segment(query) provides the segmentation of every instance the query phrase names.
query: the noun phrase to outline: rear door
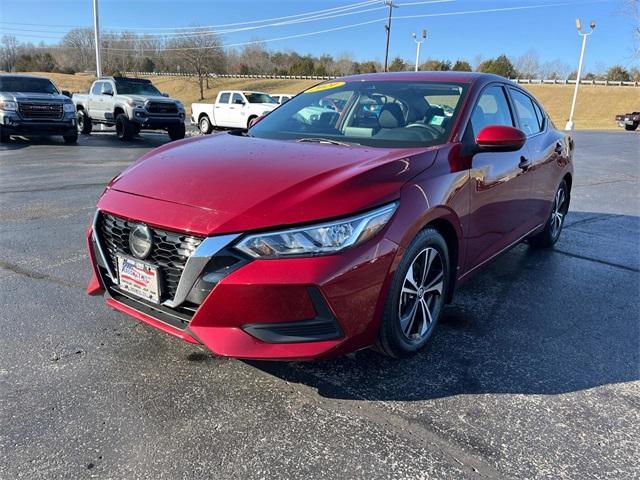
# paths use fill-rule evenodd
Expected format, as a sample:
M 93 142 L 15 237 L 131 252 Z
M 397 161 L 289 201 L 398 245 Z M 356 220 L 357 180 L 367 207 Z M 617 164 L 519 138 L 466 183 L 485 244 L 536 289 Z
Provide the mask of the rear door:
M 531 191 L 532 211 L 531 227 L 545 222 L 550 213 L 556 190 L 558 186 L 558 170 L 555 164 L 559 156 L 565 155 L 563 137 L 560 133 L 549 127 L 549 121 L 543 110 L 532 97 L 520 89 L 511 86 L 510 93 L 519 128 L 526 133 L 530 165 L 528 169 L 532 187 Z
M 215 105 L 214 112 L 215 124 L 218 126 L 227 127 L 231 125 L 229 125 L 231 112 L 229 108 L 230 106 L 231 92 L 220 92 Z
M 473 156 L 470 174 L 472 183 L 467 239 L 467 270 L 471 270 L 491 258 L 526 234 L 530 223 L 531 209 L 528 201 L 531 187 L 527 170 L 522 165 L 528 154 L 526 145 L 517 152 L 494 152 L 478 153 Z M 495 83 L 488 86 L 482 91 L 475 106 L 465 134 L 467 141 L 474 141 L 480 131 L 485 127 L 491 125 L 499 125 L 516 126 L 515 115 L 510 105 L 505 85 Z

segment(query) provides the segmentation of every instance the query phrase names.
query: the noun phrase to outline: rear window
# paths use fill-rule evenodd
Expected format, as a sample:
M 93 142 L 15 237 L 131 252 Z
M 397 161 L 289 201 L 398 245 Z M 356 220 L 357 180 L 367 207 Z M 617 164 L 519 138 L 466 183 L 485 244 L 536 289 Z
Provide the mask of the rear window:
M 36 93 L 53 94 L 59 94 L 58 90 L 50 80 L 42 78 L 16 77 L 0 77 L 0 92 Z

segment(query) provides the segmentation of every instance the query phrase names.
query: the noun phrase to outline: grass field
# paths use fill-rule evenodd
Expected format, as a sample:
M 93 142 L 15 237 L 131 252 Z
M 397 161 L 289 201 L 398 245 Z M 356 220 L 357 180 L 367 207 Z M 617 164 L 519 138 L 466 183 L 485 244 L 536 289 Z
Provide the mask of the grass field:
M 640 87 L 599 86 L 581 85 L 574 120 L 577 129 L 613 129 L 618 128 L 614 121 L 615 114 L 640 110 Z M 232 89 L 253 90 L 264 91 L 268 93 L 296 93 L 319 82 L 312 80 L 232 79 L 210 79 L 204 102 L 213 102 L 219 90 Z M 569 114 L 574 87 L 570 85 L 526 85 L 525 87 L 539 99 L 557 126 L 563 128 Z M 149 77 L 160 90 L 182 101 L 187 107 L 198 100 L 199 94 L 197 80 L 190 77 L 155 77 Z M 62 89 L 78 92 L 86 92 L 94 78 L 93 76 L 80 74 L 75 75 L 44 73 L 39 75 L 48 76 Z

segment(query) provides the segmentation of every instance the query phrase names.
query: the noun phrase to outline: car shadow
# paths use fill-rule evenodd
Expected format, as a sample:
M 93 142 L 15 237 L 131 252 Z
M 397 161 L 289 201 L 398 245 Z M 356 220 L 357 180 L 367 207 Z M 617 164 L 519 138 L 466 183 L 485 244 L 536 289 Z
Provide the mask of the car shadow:
M 416 401 L 458 395 L 491 393 L 552 395 L 640 379 L 639 283 L 637 240 L 640 236 L 639 217 L 587 213 L 571 213 L 562 238 L 554 249 L 539 251 L 522 244 L 507 253 L 457 291 L 452 305 L 446 308 L 428 347 L 413 357 L 400 360 L 387 358 L 371 350 L 364 350 L 345 357 L 316 362 L 290 362 L 286 363 L 247 361 L 251 365 L 278 378 L 315 388 L 321 396 L 340 399 L 386 401 Z M 610 236 L 615 236 L 618 244 L 615 259 L 626 258 L 621 266 L 597 254 L 612 241 Z
M 36 136 L 30 137 L 12 136 L 10 142 L 5 144 L 0 145 L 0 151 L 7 150 L 18 150 L 33 146 L 61 147 L 72 148 L 76 146 L 89 146 L 119 148 L 141 148 L 148 149 L 157 147 L 165 144 L 171 141 L 169 137 L 165 134 L 159 133 L 148 133 L 144 132 L 130 140 L 126 141 L 122 141 L 117 138 L 114 132 L 107 130 L 85 135 L 80 135 L 77 144 L 66 144 L 60 136 Z

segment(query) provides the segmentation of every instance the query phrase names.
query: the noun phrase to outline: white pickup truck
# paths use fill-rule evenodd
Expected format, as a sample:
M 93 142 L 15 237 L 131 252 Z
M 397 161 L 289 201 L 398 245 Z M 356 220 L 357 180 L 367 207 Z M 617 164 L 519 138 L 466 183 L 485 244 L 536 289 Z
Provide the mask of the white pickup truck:
M 191 125 L 197 125 L 202 134 L 209 134 L 215 128 L 238 128 L 243 129 L 247 128 L 252 120 L 268 113 L 279 106 L 278 102 L 269 95 L 263 92 L 241 91 L 220 91 L 214 104 L 200 103 L 192 103 L 191 108 Z

